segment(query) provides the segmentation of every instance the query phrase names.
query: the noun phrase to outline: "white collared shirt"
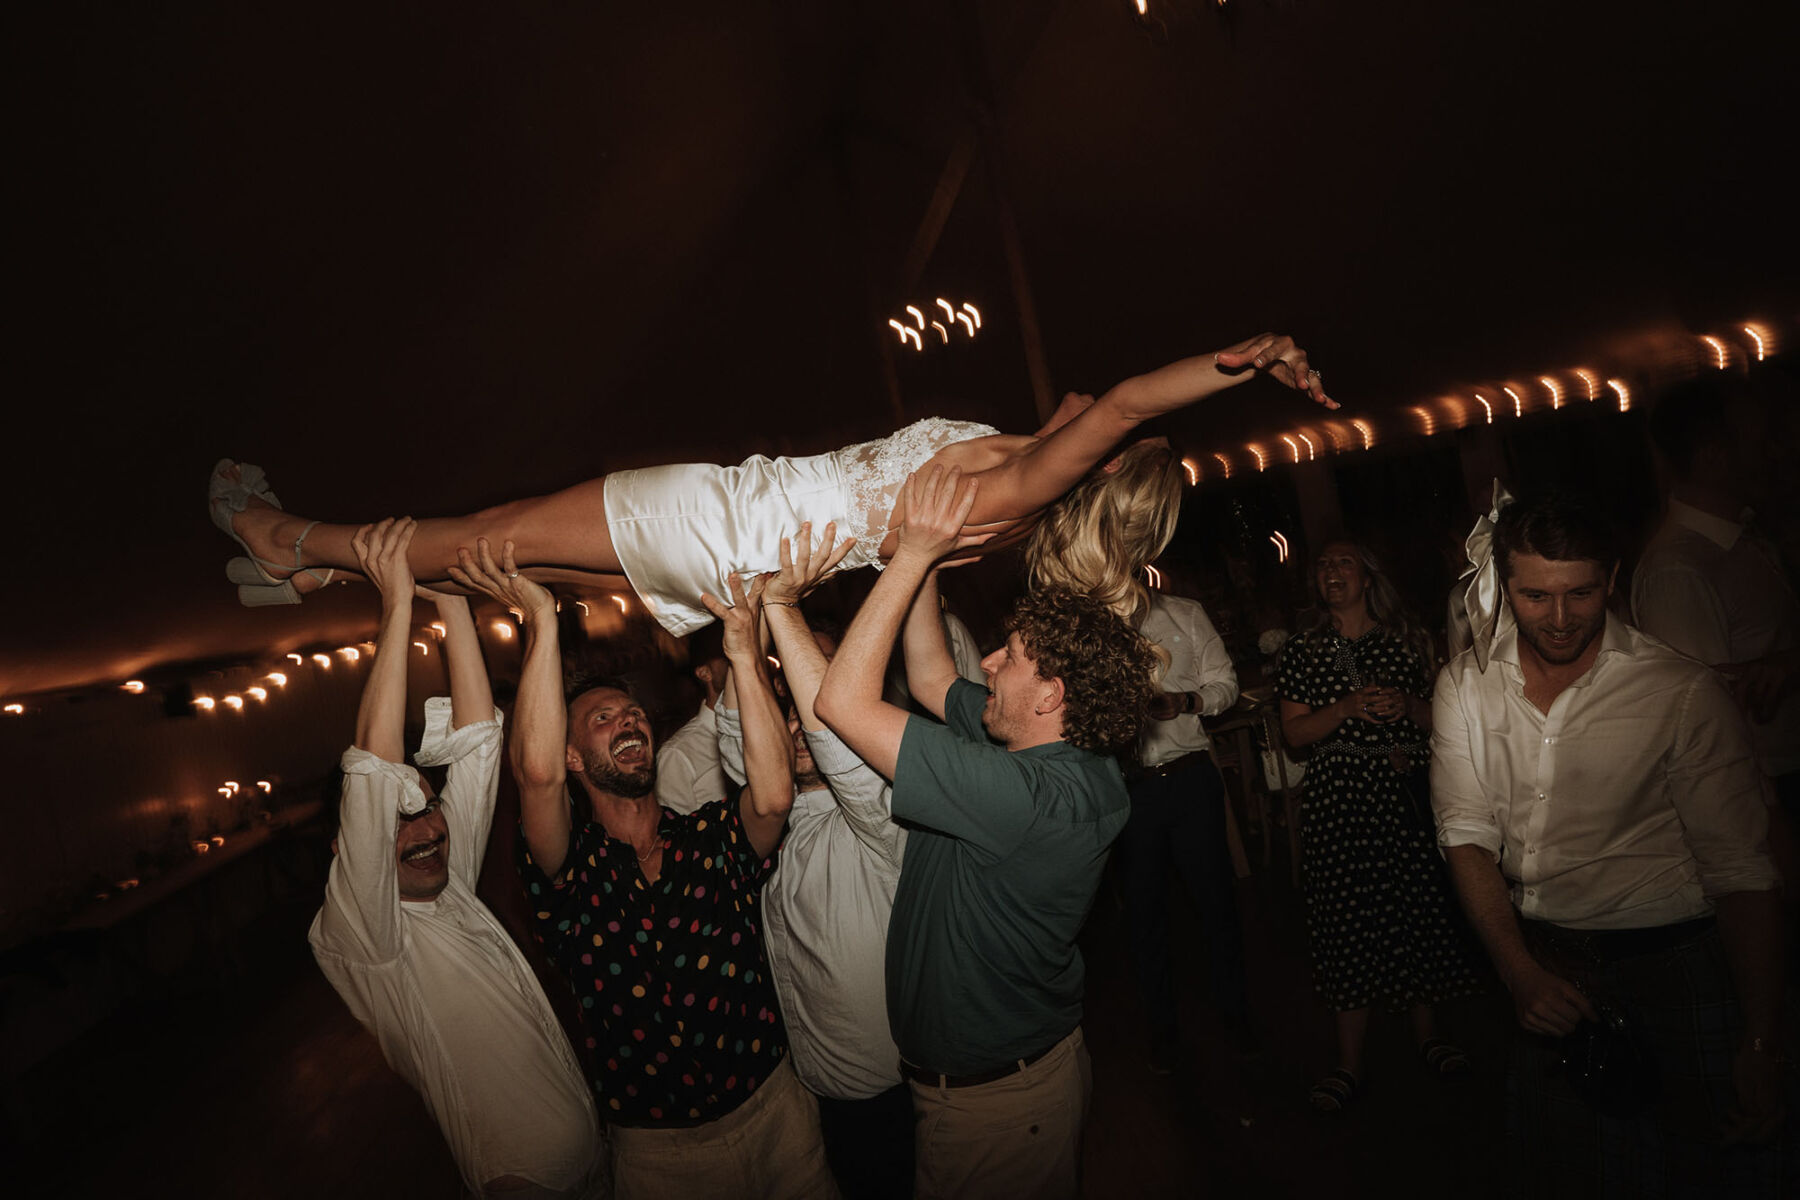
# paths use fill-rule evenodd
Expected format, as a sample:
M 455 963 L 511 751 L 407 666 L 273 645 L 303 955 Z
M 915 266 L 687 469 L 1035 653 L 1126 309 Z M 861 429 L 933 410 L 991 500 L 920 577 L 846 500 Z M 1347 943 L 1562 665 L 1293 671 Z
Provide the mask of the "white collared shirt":
M 1742 521 L 1728 521 L 1671 498 L 1666 519 L 1644 553 L 1634 573 L 1632 587 L 1633 620 L 1642 629 L 1678 650 L 1712 666 L 1750 661 L 1800 646 L 1800 602 L 1779 566 L 1773 548 L 1747 531 Z M 1760 761 L 1771 776 L 1800 770 L 1800 691 L 1782 701 L 1771 722 L 1752 722 L 1751 731 Z
M 1210 747 L 1211 740 L 1201 721 L 1201 715 L 1215 715 L 1233 706 L 1240 693 L 1232 660 L 1203 607 L 1195 600 L 1153 592 L 1139 632 L 1169 655 L 1169 664 L 1159 683 L 1164 692 L 1199 692 L 1200 704 L 1196 714 L 1180 714 L 1168 720 L 1147 722 L 1139 744 L 1140 761 L 1146 766 L 1155 766 Z
M 1558 695 L 1546 715 L 1525 699 L 1516 628 L 1497 637 L 1487 671 L 1480 672 L 1470 651 L 1446 665 L 1436 685 L 1432 747 L 1432 792 L 1440 846 L 1478 845 L 1494 855 L 1511 886 L 1513 905 L 1526 917 L 1589 930 L 1669 925 L 1711 913 L 1710 896 L 1774 888 L 1778 879 L 1767 853 L 1764 788 L 1742 719 L 1717 675 L 1608 615 L 1598 656 L 1589 671 Z
M 702 703 L 699 712 L 659 747 L 656 757 L 656 794 L 659 805 L 684 815 L 691 814 L 704 805 L 726 798 L 726 783 L 719 761 L 716 714 L 713 708 Z
M 793 1065 L 802 1083 L 818 1095 L 847 1100 L 870 1098 L 900 1083 L 899 1052 L 892 1038 L 887 1014 L 885 968 L 887 931 L 905 848 L 906 831 L 890 817 L 889 785 L 830 730 L 807 731 L 808 748 L 828 787 L 796 793 L 777 869 L 763 888 L 765 946 L 786 1023 Z M 719 707 L 720 757 L 734 779 L 742 775 L 742 734 L 738 711 Z
M 308 934 L 318 964 L 358 1021 L 373 1032 L 389 1065 L 416 1089 L 438 1123 L 472 1193 L 505 1174 L 522 1176 L 553 1192 L 582 1193 L 601 1154 L 598 1120 L 588 1084 L 560 1025 L 518 948 L 475 893 L 495 801 L 502 744 L 501 715 L 451 731 L 451 701 L 443 696 L 426 702 L 426 734 L 417 759 L 425 765 L 450 764 L 440 803 L 448 834 L 449 881 L 436 900 L 405 903 L 399 898 L 396 857 L 398 813 L 421 811 L 426 801 L 415 770 L 354 747 L 345 752 L 340 832 L 323 904 Z

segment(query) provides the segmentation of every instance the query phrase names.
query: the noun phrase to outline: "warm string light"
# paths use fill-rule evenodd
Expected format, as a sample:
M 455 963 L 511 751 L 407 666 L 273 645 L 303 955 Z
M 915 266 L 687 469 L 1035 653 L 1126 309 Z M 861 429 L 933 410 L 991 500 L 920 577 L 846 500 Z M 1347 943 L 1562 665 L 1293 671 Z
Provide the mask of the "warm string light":
M 1361 419 L 1353 419 L 1350 424 L 1358 431 L 1364 451 L 1372 448 L 1374 437 L 1372 426 L 1366 421 Z
M 251 686 L 245 690 L 245 694 L 253 698 L 259 702 L 266 702 L 268 695 L 267 689 L 259 686 Z
M 1765 342 L 1766 334 L 1761 327 L 1751 324 L 1742 325 L 1742 331 L 1751 338 L 1755 345 L 1755 357 L 1758 362 L 1764 361 L 1766 350 Z
M 1180 464 L 1184 472 L 1189 486 L 1196 486 L 1200 481 L 1200 471 L 1198 466 L 1193 460 L 1184 458 Z
M 1599 400 L 1600 386 L 1598 378 L 1588 370 L 1581 368 L 1576 368 L 1573 373 L 1582 380 L 1586 393 L 1586 398 L 1591 402 Z
M 1290 435 L 1282 434 L 1280 439 L 1287 444 L 1291 452 L 1292 458 L 1292 462 L 1296 464 L 1300 461 L 1298 443 Z
M 142 694 L 146 689 L 146 685 L 140 680 L 133 679 L 125 682 L 121 685 L 123 690 L 128 693 L 134 695 Z
M 621 614 L 629 614 L 629 606 L 628 602 L 624 596 L 617 594 L 612 594 L 608 597 L 618 608 Z
M 1503 385 L 1501 389 L 1508 397 L 1512 399 L 1516 418 L 1523 416 L 1523 402 L 1521 394 L 1516 392 L 1509 386 Z
M 942 297 L 935 297 L 932 303 L 933 315 L 928 318 L 925 310 L 914 304 L 904 305 L 904 311 L 910 322 L 897 317 L 889 318 L 887 323 L 903 346 L 910 344 L 915 351 L 922 352 L 926 346 L 921 335 L 929 329 L 939 336 L 939 345 L 949 345 L 959 331 L 971 341 L 982 327 L 982 317 L 979 309 L 965 301 L 959 306 Z M 940 312 L 943 319 L 935 319 Z
M 1156 590 L 1162 590 L 1163 576 L 1161 571 L 1152 564 L 1146 564 L 1144 569 L 1149 587 Z
M 1622 381 L 1616 378 L 1609 378 L 1606 385 L 1615 392 L 1618 398 L 1618 410 L 1622 413 L 1629 410 L 1631 402 L 1631 396 L 1627 385 Z
M 511 623 L 503 620 L 495 620 L 491 626 L 493 632 L 503 641 L 509 641 L 513 638 L 515 631 Z
M 1537 381 L 1545 387 L 1551 397 L 1551 406 L 1553 410 L 1559 410 L 1562 405 L 1563 397 L 1563 392 L 1561 387 L 1554 377 L 1547 375 L 1538 377 Z
M 1260 472 L 1265 470 L 1267 463 L 1266 454 L 1260 446 L 1253 444 L 1248 444 L 1245 449 L 1256 459 L 1256 469 Z
M 419 649 L 423 656 L 429 656 L 429 648 L 426 642 L 422 641 L 415 641 L 411 644 Z
M 316 653 L 311 657 L 314 664 L 325 670 L 331 670 L 332 662 L 329 656 L 323 653 Z
M 1278 553 L 1278 563 L 1285 563 L 1288 559 L 1290 550 L 1288 540 L 1278 529 L 1271 533 L 1269 540 L 1276 546 Z
M 1720 339 L 1712 335 L 1701 335 L 1700 339 L 1712 350 L 1716 369 L 1725 370 L 1729 364 L 1729 355 L 1725 343 Z
M 26 710 L 22 703 L 13 702 L 5 704 L 2 711 L 9 715 L 23 715 Z
M 1231 476 L 1232 468 L 1230 460 L 1224 454 L 1215 452 L 1212 456 L 1220 465 L 1224 473 L 1225 478 L 1229 480 Z
M 1422 433 L 1426 436 L 1432 436 L 1435 431 L 1435 421 L 1428 409 L 1422 406 L 1414 406 L 1409 410 L 1418 416 Z
M 289 653 L 285 656 L 296 665 L 304 665 L 306 660 L 303 656 L 297 653 Z
M 1488 400 L 1478 392 L 1475 392 L 1475 398 L 1481 405 L 1485 413 L 1486 423 L 1491 425 L 1493 422 L 1493 412 L 1492 407 Z

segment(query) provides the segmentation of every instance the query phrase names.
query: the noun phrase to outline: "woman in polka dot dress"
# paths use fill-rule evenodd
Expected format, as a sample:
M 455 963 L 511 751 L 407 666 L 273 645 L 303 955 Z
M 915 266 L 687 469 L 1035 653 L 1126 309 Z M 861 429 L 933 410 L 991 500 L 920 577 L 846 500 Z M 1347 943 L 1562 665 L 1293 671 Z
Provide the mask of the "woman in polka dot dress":
M 1465 1074 L 1470 1066 L 1462 1050 L 1436 1037 L 1433 1004 L 1481 989 L 1479 969 L 1444 876 L 1429 815 L 1430 643 L 1405 616 L 1396 593 L 1369 553 L 1354 541 L 1328 542 L 1315 562 L 1315 581 L 1327 616 L 1317 627 L 1292 639 L 1283 652 L 1277 683 L 1285 740 L 1311 750 L 1301 808 L 1301 842 L 1310 945 L 1316 988 L 1336 1013 L 1338 1066 L 1311 1089 L 1310 1103 L 1322 1111 L 1339 1111 L 1355 1100 L 1361 1088 L 1363 1049 L 1371 1005 L 1409 1009 L 1423 1062 L 1441 1077 Z

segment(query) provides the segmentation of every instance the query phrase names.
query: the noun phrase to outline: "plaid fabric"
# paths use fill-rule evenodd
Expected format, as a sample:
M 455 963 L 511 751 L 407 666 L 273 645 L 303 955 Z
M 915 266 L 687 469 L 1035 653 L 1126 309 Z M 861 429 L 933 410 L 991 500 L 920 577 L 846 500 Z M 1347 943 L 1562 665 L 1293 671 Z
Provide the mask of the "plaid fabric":
M 1724 1146 L 1720 1137 L 1734 1100 L 1731 1069 L 1742 1026 L 1721 941 L 1713 928 L 1671 949 L 1608 963 L 1550 944 L 1527 926 L 1533 953 L 1546 967 L 1578 983 L 1589 996 L 1625 1010 L 1648 1044 L 1659 1068 L 1660 1096 L 1650 1111 L 1636 1118 L 1603 1117 L 1577 1097 L 1561 1074 L 1559 1041 L 1520 1032 L 1515 1040 L 1508 1072 L 1508 1144 L 1515 1196 L 1538 1197 L 1780 1197 L 1793 1195 L 1795 1165 L 1800 1159 L 1793 1099 L 1789 1099 L 1789 1119 L 1776 1145 L 1761 1147 Z

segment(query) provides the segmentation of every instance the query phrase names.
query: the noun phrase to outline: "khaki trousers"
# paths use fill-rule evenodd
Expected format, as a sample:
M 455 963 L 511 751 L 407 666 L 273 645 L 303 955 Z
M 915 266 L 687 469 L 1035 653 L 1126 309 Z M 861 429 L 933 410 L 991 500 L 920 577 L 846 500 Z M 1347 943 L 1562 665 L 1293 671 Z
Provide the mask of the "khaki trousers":
M 1081 1137 L 1092 1090 L 1091 1062 L 1079 1026 L 1044 1057 L 1011 1076 L 973 1087 L 947 1088 L 911 1082 L 916 1118 L 916 1197 L 920 1200 L 985 1200 L 994 1196 L 1015 1200 L 1073 1200 L 1080 1195 L 1079 1163 Z
M 731 1113 L 700 1126 L 685 1128 L 615 1127 L 611 1130 L 615 1200 L 837 1200 L 838 1192 L 825 1160 L 816 1101 L 798 1080 L 786 1058 L 752 1096 Z

